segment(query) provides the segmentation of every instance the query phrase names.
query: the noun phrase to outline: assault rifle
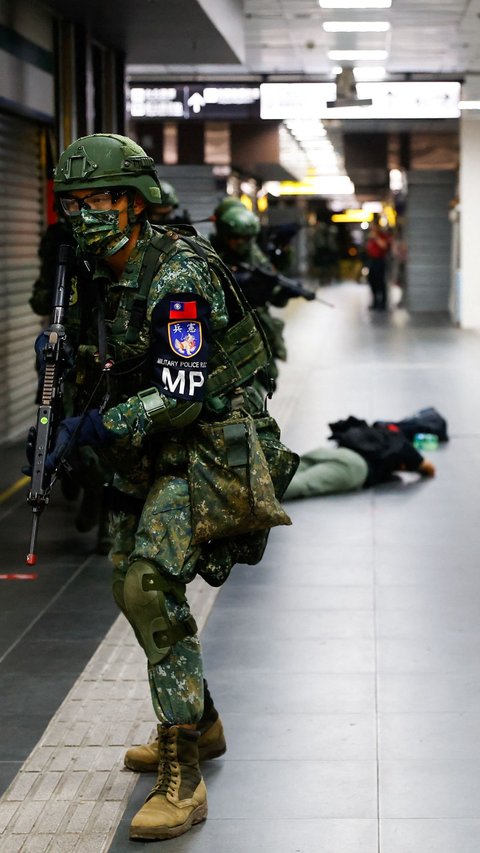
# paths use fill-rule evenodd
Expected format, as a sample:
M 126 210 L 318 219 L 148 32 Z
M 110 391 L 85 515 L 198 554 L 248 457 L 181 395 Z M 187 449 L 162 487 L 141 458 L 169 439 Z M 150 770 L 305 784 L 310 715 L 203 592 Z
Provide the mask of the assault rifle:
M 245 263 L 239 263 L 233 272 L 237 281 L 252 307 L 257 307 L 271 301 L 275 304 L 274 289 L 280 297 L 286 300 L 297 297 L 302 297 L 309 301 L 316 300 L 331 307 L 335 306 L 317 296 L 316 292 L 304 287 L 301 282 L 287 277 L 276 271 L 255 267 Z
M 54 475 L 46 470 L 46 459 L 53 447 L 56 429 L 62 416 L 63 374 L 66 361 L 66 335 L 64 323 L 75 254 L 71 246 L 62 243 L 59 249 L 59 256 L 55 276 L 52 321 L 45 333 L 46 343 L 43 355 L 45 368 L 40 393 L 40 403 L 37 414 L 36 429 L 32 429 L 29 439 L 34 445 L 32 463 L 32 479 L 27 499 L 32 508 L 33 516 L 29 552 L 26 559 L 27 565 L 35 565 L 36 559 L 35 549 L 40 515 L 49 501 L 51 488 L 54 481 Z

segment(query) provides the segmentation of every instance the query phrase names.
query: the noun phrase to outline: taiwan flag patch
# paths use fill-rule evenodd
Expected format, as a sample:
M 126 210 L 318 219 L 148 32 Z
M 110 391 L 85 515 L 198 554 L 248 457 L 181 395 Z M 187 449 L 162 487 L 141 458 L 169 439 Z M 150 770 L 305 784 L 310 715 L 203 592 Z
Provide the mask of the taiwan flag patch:
M 183 301 L 170 301 L 169 320 L 192 320 L 197 319 L 197 303 L 194 301 Z

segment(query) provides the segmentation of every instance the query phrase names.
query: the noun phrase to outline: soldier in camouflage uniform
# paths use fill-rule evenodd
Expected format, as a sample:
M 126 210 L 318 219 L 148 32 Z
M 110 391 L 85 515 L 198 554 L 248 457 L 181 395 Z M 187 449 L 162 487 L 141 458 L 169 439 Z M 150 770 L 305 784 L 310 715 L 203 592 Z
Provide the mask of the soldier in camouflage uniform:
M 283 334 L 284 322 L 271 313 L 269 306 L 283 307 L 287 304 L 288 298 L 282 288 L 275 284 L 275 269 L 268 258 L 259 247 L 256 238 L 260 232 L 260 221 L 256 215 L 240 203 L 232 203 L 224 206 L 215 217 L 216 233 L 212 242 L 219 255 L 232 272 L 263 325 L 272 354 L 268 367 L 269 381 L 263 378 L 262 382 L 267 388 L 270 383 L 274 389 L 279 372 L 275 360 L 286 360 L 287 352 Z M 264 272 L 271 276 L 270 283 L 267 288 L 258 286 L 256 278 L 258 272 Z
M 134 141 L 118 135 L 97 134 L 79 139 L 64 151 L 55 172 L 55 191 L 70 222 L 81 253 L 92 265 L 95 300 L 88 327 L 75 338 L 77 399 L 87 402 L 88 412 L 62 421 L 48 467 L 54 470 L 72 434 L 77 445 L 94 447 L 115 471 L 112 493 L 113 594 L 146 653 L 153 706 L 159 722 L 156 743 L 130 752 L 131 763 L 137 770 L 159 768 L 158 781 L 130 827 L 131 838 L 162 839 L 180 835 L 207 816 L 206 792 L 198 760 L 222 754 L 226 750 L 221 722 L 204 682 L 201 651 L 196 626 L 185 595 L 185 585 L 210 565 L 216 584 L 226 577 L 236 557 L 226 540 L 220 540 L 217 554 L 211 543 L 197 544 L 192 534 L 192 510 L 187 471 L 189 442 L 197 424 L 231 418 L 239 398 L 244 412 L 256 413 L 261 405 L 251 388 L 252 376 L 268 359 L 253 318 L 245 313 L 235 320 L 239 308 L 224 287 L 228 274 L 206 240 L 202 252 L 192 238 L 193 229 L 173 232 L 165 228 L 153 229 L 145 215 L 147 205 L 161 203 L 161 191 L 152 161 Z M 247 343 L 234 338 L 248 325 Z
M 151 223 L 157 225 L 176 225 L 191 224 L 191 220 L 187 210 L 184 210 L 182 216 L 176 212 L 179 206 L 179 201 L 176 191 L 172 185 L 165 180 L 159 181 L 162 195 L 162 200 L 161 204 L 150 205 L 148 209 L 148 218 Z

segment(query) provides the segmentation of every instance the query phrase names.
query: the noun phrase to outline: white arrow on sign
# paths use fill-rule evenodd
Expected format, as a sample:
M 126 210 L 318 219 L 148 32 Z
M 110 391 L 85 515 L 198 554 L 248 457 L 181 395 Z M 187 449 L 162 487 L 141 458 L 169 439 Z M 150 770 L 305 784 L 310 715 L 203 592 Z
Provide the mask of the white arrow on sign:
M 206 103 L 204 98 L 200 92 L 194 92 L 189 98 L 187 102 L 188 106 L 191 106 L 194 113 L 199 113 L 201 109 Z

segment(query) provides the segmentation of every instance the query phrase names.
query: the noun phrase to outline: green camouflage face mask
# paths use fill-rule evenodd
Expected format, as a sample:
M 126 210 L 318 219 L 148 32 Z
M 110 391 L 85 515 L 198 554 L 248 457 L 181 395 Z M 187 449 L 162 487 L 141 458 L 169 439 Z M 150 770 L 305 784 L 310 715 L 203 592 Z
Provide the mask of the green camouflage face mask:
M 243 240 L 236 243 L 232 246 L 230 246 L 231 250 L 240 258 L 245 258 L 250 254 L 253 238 L 249 238 Z
M 82 252 L 93 254 L 103 257 L 107 257 L 113 255 L 126 245 L 132 232 L 132 226 L 129 222 L 124 230 L 119 228 L 119 210 L 96 211 L 83 208 L 76 214 L 71 216 L 70 220 L 75 238 Z

